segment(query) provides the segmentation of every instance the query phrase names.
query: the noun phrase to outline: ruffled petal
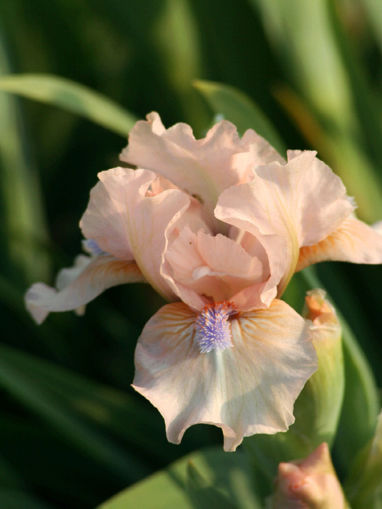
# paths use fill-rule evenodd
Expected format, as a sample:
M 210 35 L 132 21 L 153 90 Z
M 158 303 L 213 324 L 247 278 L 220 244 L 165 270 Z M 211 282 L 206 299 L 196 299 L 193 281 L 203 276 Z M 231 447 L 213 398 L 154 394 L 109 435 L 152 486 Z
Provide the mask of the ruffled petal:
M 285 162 L 284 158 L 269 144 L 270 143 L 251 129 L 248 129 L 243 135 L 242 140 L 242 144 L 246 149 L 246 151 L 236 154 L 232 157 L 232 164 L 235 169 L 241 173 L 241 177 L 240 182 L 250 181 L 252 179 L 254 168 L 274 162 L 284 164 Z
M 48 286 L 43 283 L 35 283 L 30 287 L 25 296 L 26 307 L 37 323 L 41 324 L 50 312 L 76 310 L 87 304 L 105 290 L 114 286 L 126 283 L 143 282 L 144 278 L 135 263 L 123 261 L 110 256 L 101 256 L 93 258 L 82 255 L 76 258 L 74 267 L 61 270 L 57 278 L 57 289 Z
M 133 260 L 133 256 L 129 242 L 127 231 L 127 219 L 125 211 L 125 207 L 121 200 L 115 200 L 113 196 L 108 191 L 102 181 L 98 182 L 91 191 L 88 206 L 80 222 L 80 226 L 85 237 L 94 241 L 101 250 L 118 258 L 126 260 Z M 121 171 L 124 171 L 121 167 Z
M 192 198 L 178 189 L 167 189 L 155 194 L 151 192 L 151 185 L 156 182 L 156 176 L 153 172 L 146 170 L 134 170 L 123 168 L 115 168 L 98 174 L 103 191 L 113 205 L 113 211 L 118 211 L 118 221 L 122 226 L 123 234 L 135 260 L 146 280 L 161 294 L 166 298 L 173 298 L 174 294 L 167 282 L 162 276 L 160 272 L 163 254 L 166 248 L 168 232 L 191 205 Z M 103 239 L 109 239 L 109 248 L 114 232 L 111 228 L 108 233 L 106 227 L 102 232 L 103 238 L 97 237 L 96 232 L 93 227 L 95 215 L 92 210 L 97 210 L 99 214 L 107 216 L 105 223 L 112 223 L 116 218 L 116 214 L 111 213 L 110 218 L 108 216 L 110 208 L 104 210 L 101 203 L 93 204 L 91 199 L 97 194 L 92 194 L 89 206 L 80 223 L 85 236 L 93 239 L 104 249 Z M 97 206 L 101 207 L 99 212 Z
M 256 216 L 256 224 L 260 231 L 265 234 L 275 232 L 296 237 L 296 242 L 301 246 L 316 243 L 335 230 L 354 209 L 354 205 L 346 194 L 346 190 L 340 178 L 334 174 L 330 168 L 321 161 L 315 157 L 316 153 L 309 151 L 298 152 L 294 151 L 291 156 L 288 152 L 289 160 L 286 165 L 272 164 L 258 168 L 256 172 L 257 177 L 254 181 L 251 189 L 257 200 L 251 205 Z
M 137 166 L 155 171 L 171 181 L 189 194 L 198 198 L 206 209 L 210 218 L 219 195 L 224 189 L 240 182 L 245 182 L 251 180 L 254 166 L 258 164 L 265 164 L 270 160 L 277 160 L 282 159 L 273 148 L 262 138 L 252 131 L 248 131 L 240 140 L 235 126 L 227 121 L 222 121 L 213 126 L 208 132 L 205 138 L 197 140 L 194 136 L 191 127 L 183 123 L 179 123 L 166 130 L 163 125 L 158 114 L 154 112 L 147 116 L 147 121 L 138 121 L 130 132 L 128 145 L 121 154 L 121 160 Z M 242 158 L 235 159 L 237 154 L 243 154 Z
M 306 151 L 302 152 L 295 151 L 288 154 L 289 159 L 287 164 L 272 163 L 255 169 L 255 177 L 253 182 L 230 188 L 222 193 L 215 211 L 217 217 L 249 232 L 256 236 L 261 235 L 260 239 L 262 243 L 265 236 L 276 235 L 284 239 L 285 249 L 277 254 L 284 265 L 284 275 L 279 288 L 280 294 L 285 287 L 295 270 L 298 260 L 300 247 L 319 242 L 335 230 L 352 212 L 354 205 L 346 194 L 346 190 L 340 179 L 322 162 L 315 157 L 315 152 Z M 279 265 L 275 259 L 272 264 Z
M 307 333 L 307 323 L 283 301 L 275 300 L 269 309 L 242 313 L 229 322 L 232 335 L 232 346 L 224 349 L 214 349 L 206 353 L 201 353 L 196 334 L 197 315 L 183 303 L 175 303 L 164 306 L 147 323 L 138 342 L 135 356 L 136 372 L 133 387 L 150 401 L 164 416 L 168 441 L 178 444 L 187 428 L 196 423 L 213 424 L 223 429 L 225 451 L 234 451 L 245 437 L 257 433 L 271 434 L 286 430 L 293 422 L 293 404 L 304 385 L 316 368 L 316 355 Z
M 203 308 L 209 300 L 216 301 L 231 300 L 235 303 L 235 295 L 245 288 L 251 287 L 253 293 L 257 284 L 264 281 L 264 270 L 268 271 L 268 266 L 264 267 L 259 258 L 250 256 L 241 245 L 231 239 L 220 234 L 213 236 L 201 230 L 196 233 L 186 226 L 169 246 L 165 254 L 167 272 L 177 287 L 177 294 L 187 304 L 197 310 Z M 197 302 L 195 296 L 191 292 L 195 293 L 202 297 Z M 196 302 L 200 303 L 198 307 L 194 307 Z M 186 286 L 187 292 L 183 292 Z
M 292 260 L 298 256 L 293 254 L 299 247 L 292 244 L 295 237 L 273 232 L 271 228 L 267 230 L 263 229 L 263 234 L 256 225 L 256 211 L 252 207 L 256 195 L 252 186 L 244 184 L 232 187 L 222 193 L 215 209 L 215 215 L 221 220 L 237 228 L 242 236 L 241 244 L 250 252 L 248 244 L 253 244 L 259 259 L 267 260 L 269 276 L 257 293 L 253 302 L 254 294 L 246 292 L 245 300 L 249 306 L 252 302 L 252 307 L 258 307 L 260 303 L 268 306 L 276 295 L 276 289 L 282 279 L 288 273 L 288 269 L 292 264 Z
M 382 231 L 378 222 L 374 227 L 370 226 L 359 220 L 354 217 L 350 217 L 343 222 L 333 233 L 320 242 L 314 245 L 301 247 L 296 272 L 312 264 L 328 260 L 367 264 L 382 264 Z

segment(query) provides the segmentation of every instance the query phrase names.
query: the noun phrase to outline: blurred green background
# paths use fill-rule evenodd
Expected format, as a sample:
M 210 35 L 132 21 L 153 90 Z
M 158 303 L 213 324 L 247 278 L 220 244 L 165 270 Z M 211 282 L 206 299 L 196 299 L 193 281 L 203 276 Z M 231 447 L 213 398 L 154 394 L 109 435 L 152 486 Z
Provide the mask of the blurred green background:
M 377 0 L 107 0 L 33 0 L 1 0 L 0 5 L 0 76 L 12 73 L 50 73 L 76 81 L 114 100 L 139 119 L 152 110 L 159 111 L 166 126 L 182 120 L 192 125 L 197 136 L 203 135 L 219 112 L 245 127 L 260 125 L 274 134 L 280 147 L 313 148 L 342 178 L 359 205 L 359 217 L 371 223 L 382 218 L 382 4 Z M 69 313 L 53 315 L 38 328 L 24 310 L 23 293 L 36 280 L 51 284 L 58 269 L 69 265 L 80 249 L 81 237 L 78 224 L 99 171 L 115 166 L 127 138 L 61 108 L 0 92 L 0 239 L 0 316 L 1 320 L 0 379 L 2 410 L 0 417 L 0 508 L 92 508 L 118 491 L 199 447 L 220 443 L 220 432 L 208 426 L 189 429 L 180 447 L 166 443 L 162 419 L 154 409 L 131 389 L 134 347 L 143 324 L 162 303 L 149 287 L 134 285 L 112 289 L 90 304 L 83 319 Z M 316 271 L 355 334 L 372 367 L 378 386 L 382 386 L 381 306 L 382 268 L 324 264 Z M 296 281 L 289 291 L 289 299 L 301 307 L 303 297 Z M 198 80 L 228 84 L 246 94 L 246 98 L 229 89 Z M 234 106 L 236 96 L 247 108 L 242 116 Z M 240 122 L 253 107 L 253 124 L 250 115 Z M 274 127 L 269 126 L 258 107 Z

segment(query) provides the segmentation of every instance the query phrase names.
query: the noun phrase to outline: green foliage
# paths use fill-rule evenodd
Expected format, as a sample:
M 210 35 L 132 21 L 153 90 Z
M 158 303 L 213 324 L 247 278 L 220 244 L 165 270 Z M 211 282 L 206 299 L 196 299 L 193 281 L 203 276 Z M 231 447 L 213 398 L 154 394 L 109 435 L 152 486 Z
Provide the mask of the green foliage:
M 250 456 L 241 451 L 231 455 L 220 451 L 221 435 L 205 425 L 188 431 L 181 446 L 166 444 L 163 422 L 151 407 L 129 388 L 133 375 L 133 350 L 141 327 L 162 302 L 150 289 L 136 286 L 112 290 L 89 306 L 83 319 L 67 314 L 52 317 L 38 329 L 24 311 L 23 292 L 35 279 L 50 283 L 54 269 L 67 265 L 79 249 L 80 237 L 77 225 L 98 171 L 118 164 L 117 156 L 134 121 L 153 109 L 159 112 L 167 125 L 182 120 L 192 124 L 197 135 L 205 132 L 214 116 L 221 115 L 237 124 L 240 134 L 252 126 L 282 153 L 286 147 L 318 149 L 320 157 L 338 172 L 359 204 L 359 215 L 370 221 L 382 219 L 382 102 L 381 98 L 382 24 L 378 0 L 274 0 L 210 0 L 166 0 L 93 2 L 4 0 L 0 4 L 0 175 L 1 269 L 0 280 L 0 314 L 2 329 L 0 352 L 0 388 L 3 396 L 0 423 L 0 508 L 89 508 L 101 503 L 107 509 L 130 507 L 235 507 L 247 509 L 264 507 L 254 492 L 264 495 L 270 493 L 277 460 L 291 458 L 288 436 L 260 437 Z M 375 425 L 380 404 L 375 379 L 382 385 L 380 368 L 382 316 L 380 312 L 381 269 L 324 264 L 315 271 L 307 270 L 293 278 L 284 298 L 301 312 L 305 290 L 318 286 L 326 288 L 342 319 L 345 386 L 340 419 L 337 423 L 342 389 L 340 379 L 333 391 L 337 400 L 326 439 L 334 440 L 333 457 L 340 476 L 348 478 L 348 493 L 354 508 L 363 506 L 360 498 L 374 481 L 368 470 L 375 459 Z M 304 455 L 323 437 L 308 424 L 308 442 L 297 450 Z M 306 411 L 314 398 L 307 387 L 296 407 L 297 413 Z M 372 502 L 376 509 L 382 505 L 377 489 Z M 219 449 L 193 451 L 219 442 Z M 38 101 L 23 101 L 13 94 Z M 358 485 L 361 495 L 352 493 Z M 358 459 L 349 467 L 360 448 Z
M 57 106 L 87 118 L 92 121 L 125 137 L 137 119 L 129 113 L 109 99 L 84 86 L 66 79 L 50 75 L 36 74 L 21 74 L 17 75 L 4 76 L 0 80 L 0 90 L 15 93 L 28 98 Z
M 166 469 L 158 473 L 115 496 L 110 500 L 102 504 L 98 509 L 121 509 L 127 507 L 154 507 L 158 509 L 176 507 L 183 509 L 215 507 L 229 508 L 256 509 L 260 507 L 255 495 L 249 460 L 243 453 L 229 454 L 225 453 L 219 449 L 206 449 L 191 454 L 179 460 Z
M 243 134 L 245 130 L 251 128 L 264 137 L 281 153 L 285 152 L 285 147 L 276 131 L 267 118 L 253 101 L 240 91 L 231 86 L 207 81 L 196 80 L 193 85 L 201 94 L 210 106 L 213 112 L 218 115 L 222 115 L 226 119 L 230 121 L 237 126 L 240 133 Z
M 374 434 L 368 443 L 358 454 L 354 460 L 350 473 L 346 481 L 347 496 L 352 505 L 353 509 L 361 509 L 366 506 L 372 509 L 378 509 L 380 505 L 382 493 L 382 412 L 378 417 Z

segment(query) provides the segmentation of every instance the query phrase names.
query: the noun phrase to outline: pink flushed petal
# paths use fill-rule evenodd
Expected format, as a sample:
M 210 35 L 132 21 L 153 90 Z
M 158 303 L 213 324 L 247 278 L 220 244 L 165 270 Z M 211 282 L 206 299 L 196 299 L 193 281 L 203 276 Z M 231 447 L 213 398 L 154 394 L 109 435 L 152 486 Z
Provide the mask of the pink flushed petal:
M 269 502 L 270 509 L 299 509 L 310 508 L 333 509 L 345 509 L 350 507 L 347 504 L 339 481 L 336 475 L 330 456 L 329 448 L 326 443 L 323 443 L 306 458 L 287 463 L 279 463 L 278 474 L 275 485 L 275 492 Z
M 123 150 L 121 156 L 122 160 L 140 167 L 152 170 L 164 176 L 189 194 L 197 197 L 203 204 L 210 217 L 213 218 L 212 212 L 221 191 L 230 186 L 252 178 L 252 169 L 255 164 L 265 164 L 274 152 L 274 157 L 280 158 L 264 139 L 252 132 L 245 134 L 241 140 L 235 126 L 227 121 L 221 121 L 210 129 L 205 138 L 196 140 L 190 126 L 181 123 L 177 124 L 166 130 L 163 125 L 157 113 L 152 113 L 147 116 L 147 121 L 138 121 L 130 133 L 128 146 Z M 240 153 L 245 153 L 245 165 L 240 164 L 233 158 Z M 222 225 L 218 225 L 215 220 L 214 226 L 221 229 Z
M 346 191 L 340 179 L 323 163 L 315 157 L 315 152 L 304 151 L 289 153 L 289 162 L 283 165 L 276 162 L 255 169 L 255 177 L 251 183 L 233 187 L 223 192 L 214 213 L 218 218 L 253 234 L 262 242 L 267 251 L 272 275 L 280 276 L 279 293 L 280 295 L 294 272 L 298 262 L 300 247 L 318 242 L 335 230 L 351 213 L 354 207 L 351 201 L 346 195 Z M 280 251 L 265 247 L 271 235 L 283 238 L 284 246 Z
M 254 168 L 274 162 L 285 164 L 285 160 L 280 155 L 266 140 L 251 129 L 248 129 L 244 134 L 242 138 L 242 145 L 246 147 L 247 151 L 240 153 L 234 155 L 232 159 L 232 165 L 239 173 L 241 177 L 239 182 L 248 182 L 252 179 Z
M 314 349 L 308 338 L 307 326 L 303 319 L 282 301 L 274 300 L 269 309 L 244 313 L 231 320 L 232 346 L 223 350 L 215 349 L 206 353 L 201 353 L 196 334 L 196 314 L 183 303 L 175 303 L 164 306 L 147 323 L 138 342 L 135 356 L 136 372 L 133 387 L 150 401 L 161 412 L 165 421 L 168 440 L 178 444 L 187 428 L 198 423 L 214 424 L 223 430 L 225 451 L 234 451 L 245 437 L 258 433 L 272 434 L 287 429 L 293 422 L 293 404 L 308 379 L 316 369 L 316 357 Z
M 256 216 L 251 207 L 253 196 L 251 187 L 244 185 L 235 186 L 222 193 L 215 209 L 215 215 L 221 220 L 237 228 L 242 238 L 241 242 L 247 251 L 261 259 L 264 267 L 267 263 L 269 275 L 260 288 L 255 292 L 244 291 L 240 298 L 244 300 L 244 309 L 248 310 L 255 307 L 262 307 L 261 304 L 268 306 L 275 296 L 277 286 L 287 271 L 293 255 L 293 249 L 290 244 L 290 238 L 279 234 L 262 234 L 256 225 Z
M 225 236 L 220 234 L 213 236 L 200 231 L 197 236 L 198 250 L 206 265 L 210 267 L 213 271 L 240 278 L 249 279 L 256 281 L 261 279 L 264 276 L 263 271 L 263 265 L 257 257 L 250 256 L 239 243 Z
M 203 263 L 197 248 L 197 235 L 186 225 L 179 233 L 177 237 L 170 242 L 165 254 L 161 272 L 180 299 L 194 310 L 200 310 L 208 303 L 208 299 L 202 295 L 203 290 L 198 283 L 194 281 L 192 275 Z M 212 290 L 211 284 L 208 290 Z
M 328 260 L 367 264 L 382 264 L 382 230 L 379 230 L 378 222 L 375 228 L 370 226 L 352 216 L 342 223 L 336 230 L 323 240 L 315 245 L 307 246 L 301 248 L 296 272 L 314 263 Z
M 174 241 L 169 244 L 165 257 L 167 264 L 167 272 L 178 287 L 178 294 L 185 303 L 196 309 L 201 309 L 206 303 L 206 299 L 200 300 L 199 307 L 195 308 L 194 301 L 189 301 L 191 291 L 212 301 L 232 300 L 236 302 L 234 297 L 245 288 L 251 287 L 251 292 L 247 295 L 253 300 L 255 289 L 265 280 L 263 263 L 257 258 L 250 255 L 235 241 L 220 234 L 214 236 L 201 230 L 196 233 L 186 226 Z M 189 292 L 186 296 L 182 290 L 186 287 Z M 265 270 L 269 270 L 266 265 Z
M 167 230 L 165 235 L 166 239 L 166 247 L 160 271 L 161 275 L 175 294 L 192 308 L 196 310 L 202 309 L 209 301 L 206 297 L 199 295 L 197 291 L 186 284 L 187 278 L 187 274 L 192 270 L 200 265 L 200 258 L 198 254 L 194 249 L 195 244 L 193 243 L 195 232 L 202 231 L 208 232 L 210 231 L 207 225 L 204 221 L 202 208 L 198 200 L 192 199 L 189 206 L 179 218 L 171 229 Z M 175 281 L 173 275 L 174 268 L 170 265 L 169 259 L 181 276 Z
M 340 178 L 334 174 L 330 168 L 321 161 L 315 157 L 316 152 L 304 151 L 300 153 L 296 151 L 288 151 L 289 160 L 287 164 L 283 166 L 275 163 L 257 169 L 256 173 L 259 178 L 255 179 L 253 186 L 256 190 L 258 201 L 257 206 L 258 226 L 261 231 L 269 225 L 281 232 L 295 233 L 300 246 L 315 243 L 321 240 L 338 227 L 345 218 L 349 216 L 355 207 L 346 194 L 346 190 Z
M 107 190 L 102 182 L 98 182 L 91 191 L 88 206 L 80 222 L 80 226 L 85 237 L 94 240 L 103 251 L 121 259 L 128 260 L 133 260 L 133 256 L 126 231 L 127 229 L 127 220 L 125 210 L 125 206 L 121 200 L 117 201 L 113 197 Z
M 167 189 L 154 195 L 150 190 L 152 183 L 156 181 L 156 177 L 153 172 L 146 170 L 134 170 L 123 168 L 114 168 L 98 175 L 116 210 L 120 210 L 123 216 L 124 232 L 135 260 L 146 280 L 161 294 L 166 298 L 173 299 L 174 294 L 168 283 L 161 275 L 161 268 L 163 256 L 166 249 L 168 233 L 189 207 L 192 199 L 183 192 L 177 189 Z M 89 233 L 87 228 L 88 218 L 86 212 L 81 223 L 85 235 Z
M 143 277 L 135 262 L 128 262 L 116 259 L 111 256 L 101 256 L 93 258 L 81 255 L 76 259 L 74 268 L 64 269 L 59 274 L 57 280 L 57 289 L 48 286 L 43 283 L 36 283 L 30 287 L 25 296 L 26 307 L 38 324 L 42 323 L 50 312 L 77 310 L 91 301 L 107 289 L 120 284 L 139 282 L 145 282 Z

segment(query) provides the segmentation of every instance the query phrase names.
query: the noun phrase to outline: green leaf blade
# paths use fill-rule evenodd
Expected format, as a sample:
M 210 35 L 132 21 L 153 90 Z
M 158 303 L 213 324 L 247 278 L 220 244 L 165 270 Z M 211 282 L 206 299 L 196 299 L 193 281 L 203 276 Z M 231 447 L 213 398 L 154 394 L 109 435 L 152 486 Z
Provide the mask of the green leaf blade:
M 216 115 L 223 115 L 224 118 L 232 122 L 238 129 L 241 134 L 247 129 L 252 128 L 276 148 L 280 153 L 285 152 L 285 147 L 276 131 L 269 120 L 252 100 L 242 92 L 231 86 L 219 83 L 201 80 L 196 80 L 193 85 L 205 99 Z
M 126 137 L 129 131 L 136 121 L 136 118 L 116 103 L 97 92 L 85 86 L 64 78 L 46 74 L 17 74 L 0 77 L 0 90 L 16 94 L 45 103 L 57 106 L 84 117 L 118 134 Z

